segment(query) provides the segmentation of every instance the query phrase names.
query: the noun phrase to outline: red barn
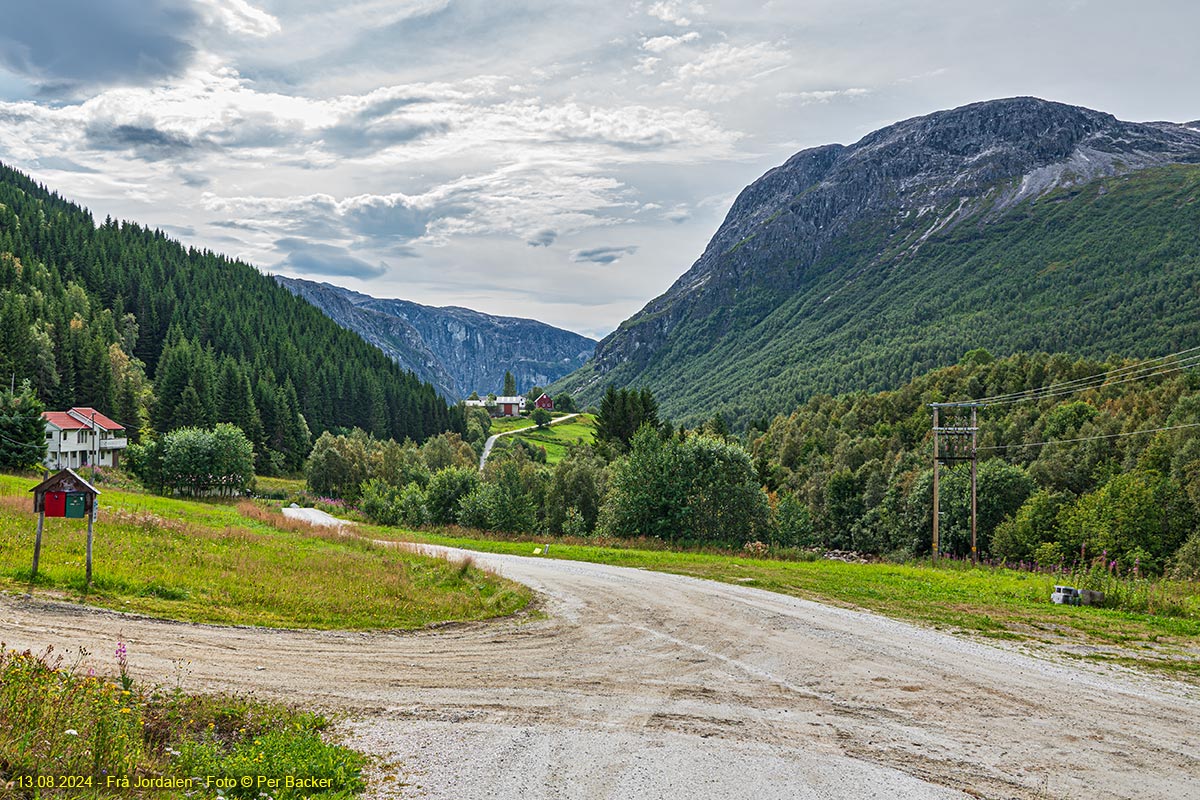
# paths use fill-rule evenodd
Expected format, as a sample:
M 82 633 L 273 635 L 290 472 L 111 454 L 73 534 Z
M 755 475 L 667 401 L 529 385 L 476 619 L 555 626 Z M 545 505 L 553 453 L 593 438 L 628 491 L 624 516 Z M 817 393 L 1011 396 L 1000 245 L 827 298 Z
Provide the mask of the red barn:
M 544 392 L 535 402 L 536 407 L 549 411 L 553 411 L 554 407 L 553 400 Z

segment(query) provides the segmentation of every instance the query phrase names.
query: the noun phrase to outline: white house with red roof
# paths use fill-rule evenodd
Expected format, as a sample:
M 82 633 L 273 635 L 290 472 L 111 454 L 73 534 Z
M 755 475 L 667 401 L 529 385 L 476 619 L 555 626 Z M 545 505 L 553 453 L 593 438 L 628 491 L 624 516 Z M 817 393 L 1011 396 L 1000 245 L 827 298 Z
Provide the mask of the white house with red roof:
M 76 407 L 64 412 L 45 412 L 47 453 L 45 463 L 49 469 L 77 468 L 92 465 L 108 467 L 119 465 L 119 451 L 127 447 L 128 443 L 123 426 L 92 408 Z

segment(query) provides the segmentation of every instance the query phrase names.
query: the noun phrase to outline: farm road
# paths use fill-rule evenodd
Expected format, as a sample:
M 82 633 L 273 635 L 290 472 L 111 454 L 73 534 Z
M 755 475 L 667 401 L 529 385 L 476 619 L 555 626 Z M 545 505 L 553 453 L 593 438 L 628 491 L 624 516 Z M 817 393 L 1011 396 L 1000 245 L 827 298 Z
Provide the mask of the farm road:
M 530 427 L 516 429 L 495 434 L 491 436 L 485 441 L 485 445 L 481 455 L 479 469 L 482 471 L 491 452 L 496 442 L 500 437 L 512 435 L 520 433 L 528 433 L 534 430 L 536 426 L 528 426 Z M 548 427 L 562 423 L 579 416 L 579 413 L 570 413 L 554 419 L 549 422 Z
M 1080 663 L 1051 661 L 871 615 L 737 586 L 617 567 L 514 556 L 472 554 L 476 561 L 542 592 L 545 612 L 484 624 L 457 625 L 414 633 L 278 631 L 161 622 L 7 596 L 0 598 L 0 639 L 17 648 L 88 648 L 95 666 L 108 671 L 117 637 L 125 640 L 136 679 L 174 685 L 173 660 L 191 661 L 182 672 L 184 684 L 197 689 L 248 691 L 347 712 L 339 730 L 349 744 L 378 755 L 410 786 L 376 782 L 374 796 L 413 798 L 685 798 L 689 800 L 801 798 L 1123 798 L 1200 799 L 1200 698 L 1191 686 Z M 463 552 L 415 545 L 421 551 L 461 558 Z

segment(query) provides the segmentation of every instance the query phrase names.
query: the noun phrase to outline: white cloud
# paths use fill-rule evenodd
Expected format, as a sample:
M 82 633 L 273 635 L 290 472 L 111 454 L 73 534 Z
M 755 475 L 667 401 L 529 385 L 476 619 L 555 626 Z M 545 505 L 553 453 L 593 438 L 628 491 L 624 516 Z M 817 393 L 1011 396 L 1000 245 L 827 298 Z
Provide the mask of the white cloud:
M 709 103 L 722 103 L 758 89 L 761 81 L 768 76 L 786 68 L 791 61 L 791 54 L 783 44 L 765 42 L 743 45 L 721 42 L 701 51 L 693 58 L 676 67 L 673 79 L 664 86 L 682 92 L 687 99 Z
M 692 20 L 684 14 L 689 13 L 701 15 L 706 13 L 705 7 L 697 2 L 686 2 L 686 0 L 660 0 L 651 5 L 646 11 L 649 15 L 662 21 L 681 27 L 687 27 L 692 24 Z
M 211 23 L 219 24 L 232 33 L 258 37 L 266 37 L 280 32 L 282 28 L 278 19 L 272 15 L 251 5 L 245 0 L 197 0 Z
M 785 102 L 793 102 L 799 105 L 808 105 L 816 103 L 827 103 L 838 98 L 854 98 L 869 95 L 871 90 L 860 87 L 853 87 L 848 89 L 803 91 L 795 92 L 781 92 L 776 95 L 779 100 Z
M 655 72 L 657 64 L 660 63 L 661 59 L 653 56 L 646 56 L 639 59 L 634 68 L 634 70 L 643 74 L 650 75 Z
M 682 44 L 694 41 L 700 38 L 700 34 L 695 31 L 691 31 L 681 36 L 668 36 L 670 35 L 659 36 L 647 39 L 642 44 L 642 49 L 656 54 L 665 52 Z

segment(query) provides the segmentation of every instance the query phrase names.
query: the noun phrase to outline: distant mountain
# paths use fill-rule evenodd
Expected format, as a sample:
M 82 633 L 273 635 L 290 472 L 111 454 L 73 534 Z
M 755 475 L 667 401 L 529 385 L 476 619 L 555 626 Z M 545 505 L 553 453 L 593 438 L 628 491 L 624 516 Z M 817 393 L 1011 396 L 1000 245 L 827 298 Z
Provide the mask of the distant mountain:
M 502 390 L 505 371 L 511 371 L 521 392 L 536 385 L 545 386 L 580 367 L 594 351 L 595 340 L 533 320 L 489 315 L 459 307 L 432 307 L 397 299 L 380 299 L 328 284 L 277 276 L 276 280 L 291 292 L 309 302 L 342 327 L 352 331 L 387 354 L 393 361 L 434 385 L 440 393 L 454 402 L 474 392 L 484 395 Z
M 868 135 L 853 146 L 830 145 L 802 151 L 743 190 L 700 258 L 671 288 L 601 341 L 587 366 L 555 385 L 593 401 L 609 383 L 653 389 L 666 415 L 691 422 L 719 413 L 742 422 L 790 409 L 814 393 L 893 388 L 937 366 L 954 363 L 969 349 L 983 346 L 997 355 L 1026 350 L 1071 351 L 1086 355 L 1151 355 L 1200 344 L 1200 166 L 1200 123 L 1123 123 L 1111 115 L 1031 98 L 1016 98 L 975 104 L 901 122 Z

